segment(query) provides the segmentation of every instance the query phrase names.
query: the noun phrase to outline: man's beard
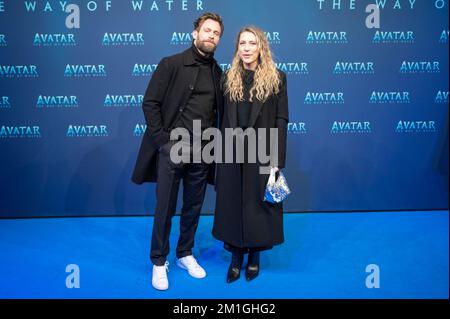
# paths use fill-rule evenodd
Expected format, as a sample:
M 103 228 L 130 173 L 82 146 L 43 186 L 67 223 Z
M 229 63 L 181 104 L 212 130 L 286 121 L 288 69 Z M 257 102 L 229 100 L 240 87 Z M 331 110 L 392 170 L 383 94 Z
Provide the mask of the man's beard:
M 195 44 L 197 48 L 197 49 L 201 51 L 207 55 L 210 55 L 215 52 L 216 46 L 214 43 L 210 42 L 213 45 L 209 45 L 207 44 L 203 41 L 199 39 L 197 39 L 196 41 L 195 39 Z

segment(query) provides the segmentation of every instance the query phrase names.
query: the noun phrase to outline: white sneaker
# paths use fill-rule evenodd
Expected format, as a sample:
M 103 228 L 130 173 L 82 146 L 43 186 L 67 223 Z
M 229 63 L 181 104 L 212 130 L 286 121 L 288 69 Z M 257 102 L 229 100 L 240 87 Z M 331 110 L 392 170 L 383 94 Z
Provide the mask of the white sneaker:
M 189 275 L 193 276 L 192 277 L 200 279 L 206 277 L 206 273 L 204 269 L 198 264 L 195 258 L 191 255 L 187 256 L 179 259 L 177 259 L 176 263 L 179 267 L 188 271 Z
M 159 266 L 153 265 L 152 284 L 155 289 L 160 290 L 167 290 L 169 286 L 167 274 L 168 270 L 169 262 L 166 261 L 164 266 Z

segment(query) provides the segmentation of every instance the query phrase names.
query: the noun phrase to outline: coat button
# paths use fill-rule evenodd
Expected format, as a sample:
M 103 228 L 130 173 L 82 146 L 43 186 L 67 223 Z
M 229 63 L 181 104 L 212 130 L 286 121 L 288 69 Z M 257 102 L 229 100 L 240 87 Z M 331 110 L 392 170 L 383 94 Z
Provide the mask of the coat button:
M 183 112 L 183 108 L 181 106 L 179 109 L 179 112 Z
M 191 84 L 190 83 L 189 88 L 190 90 L 194 90 L 194 86 Z

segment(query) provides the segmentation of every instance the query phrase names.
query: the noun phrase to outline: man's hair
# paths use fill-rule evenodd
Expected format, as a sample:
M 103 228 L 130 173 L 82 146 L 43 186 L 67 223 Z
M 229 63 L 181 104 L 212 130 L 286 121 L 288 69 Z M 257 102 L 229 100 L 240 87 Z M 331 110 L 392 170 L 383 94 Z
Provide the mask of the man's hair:
M 224 31 L 224 27 L 222 19 L 219 14 L 208 12 L 201 15 L 201 16 L 194 21 L 194 30 L 199 31 L 200 28 L 205 21 L 209 19 L 213 20 L 219 23 L 220 25 L 221 31 L 220 36 L 222 36 Z

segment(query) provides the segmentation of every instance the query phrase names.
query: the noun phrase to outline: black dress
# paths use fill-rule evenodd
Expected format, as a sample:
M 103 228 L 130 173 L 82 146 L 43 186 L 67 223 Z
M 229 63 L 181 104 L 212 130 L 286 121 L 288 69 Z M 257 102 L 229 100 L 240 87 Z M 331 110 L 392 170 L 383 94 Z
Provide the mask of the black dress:
M 237 106 L 238 122 L 238 126 L 244 130 L 248 127 L 248 126 L 252 104 L 250 100 L 250 90 L 253 85 L 254 71 L 250 70 L 245 70 L 244 72 L 243 83 L 244 87 L 243 91 L 244 95 L 244 101 L 238 102 Z

